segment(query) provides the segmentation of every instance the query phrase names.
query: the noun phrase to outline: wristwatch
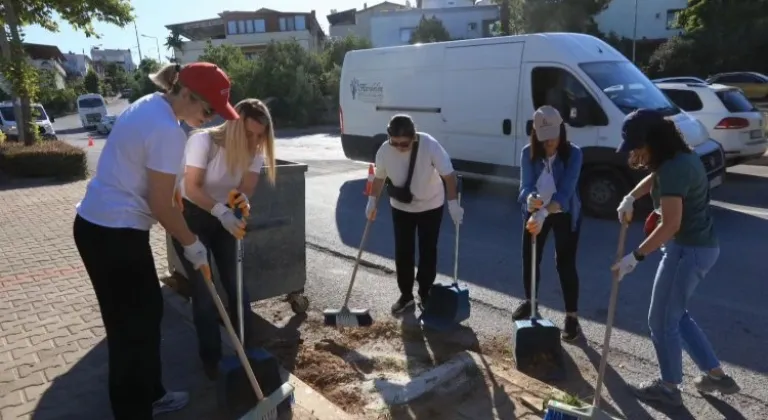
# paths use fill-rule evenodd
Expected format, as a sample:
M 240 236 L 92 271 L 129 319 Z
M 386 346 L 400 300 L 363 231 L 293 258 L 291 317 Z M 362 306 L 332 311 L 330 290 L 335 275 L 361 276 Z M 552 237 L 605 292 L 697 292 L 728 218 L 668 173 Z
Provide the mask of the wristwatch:
M 635 259 L 639 262 L 643 261 L 645 257 L 645 255 L 641 254 L 638 250 L 634 250 L 632 253 Z

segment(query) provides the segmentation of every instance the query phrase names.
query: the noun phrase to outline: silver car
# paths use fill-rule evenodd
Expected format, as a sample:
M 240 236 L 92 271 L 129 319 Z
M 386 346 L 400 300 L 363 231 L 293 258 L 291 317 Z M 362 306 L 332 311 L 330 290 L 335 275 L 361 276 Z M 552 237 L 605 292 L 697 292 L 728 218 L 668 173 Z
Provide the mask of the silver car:
M 110 133 L 115 121 L 116 121 L 117 116 L 113 115 L 105 115 L 97 125 L 96 131 L 100 134 L 106 135 Z

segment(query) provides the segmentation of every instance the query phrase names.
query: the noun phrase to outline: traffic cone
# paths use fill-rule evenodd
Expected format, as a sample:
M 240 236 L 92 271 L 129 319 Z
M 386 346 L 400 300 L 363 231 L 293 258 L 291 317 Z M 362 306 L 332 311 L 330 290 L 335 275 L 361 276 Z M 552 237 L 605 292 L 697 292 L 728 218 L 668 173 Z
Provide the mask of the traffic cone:
M 88 141 L 88 147 L 90 147 L 94 146 L 93 136 L 89 136 Z
M 364 195 L 369 196 L 371 195 L 374 178 L 374 165 L 370 163 L 369 167 L 367 180 L 364 191 Z

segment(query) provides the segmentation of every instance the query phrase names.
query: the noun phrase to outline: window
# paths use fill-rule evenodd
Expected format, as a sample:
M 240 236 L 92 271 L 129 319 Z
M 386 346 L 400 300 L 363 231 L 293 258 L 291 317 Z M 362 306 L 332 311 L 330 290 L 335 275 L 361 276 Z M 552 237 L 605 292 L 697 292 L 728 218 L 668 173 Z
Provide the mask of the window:
M 253 20 L 255 32 L 257 33 L 261 33 L 266 32 L 264 19 L 255 19 L 257 20 Z
M 666 29 L 671 30 L 680 29 L 678 22 L 678 18 L 679 12 L 683 9 L 671 9 L 667 11 L 666 22 Z
M 83 98 L 85 99 L 80 99 L 78 104 L 79 108 L 96 108 L 105 106 L 104 102 L 101 99 L 97 98 Z
M 229 21 L 228 24 L 228 34 L 232 35 L 237 34 L 237 22 L 235 21 Z
M 633 64 L 627 61 L 618 61 L 616 62 L 598 62 L 584 63 L 579 65 L 582 69 L 606 95 L 623 113 L 627 114 L 639 108 L 646 108 L 660 111 L 666 116 L 677 115 L 680 111 L 654 84 L 650 82 L 642 72 Z
M 672 102 L 683 110 L 688 112 L 699 111 L 703 109 L 703 104 L 699 96 L 696 92 L 688 90 L 672 89 L 662 89 L 662 90 Z
M 580 81 L 569 72 L 563 69 L 554 67 L 536 67 L 532 73 L 532 88 L 533 104 L 536 109 L 544 105 L 550 105 L 558 109 L 565 122 L 570 124 L 573 110 L 578 109 L 585 109 L 590 114 L 581 120 L 590 121 L 590 125 L 608 125 L 607 117 L 597 102 Z
M 246 23 L 246 29 L 247 33 L 253 33 L 254 31 L 254 21 L 252 20 L 248 20 Z
M 244 56 L 247 60 L 251 60 L 251 61 L 256 59 L 258 55 L 256 54 L 258 53 L 248 52 L 250 53 L 245 53 Z
M 245 26 L 245 22 L 244 20 L 240 20 L 239 22 L 238 20 L 238 32 L 239 34 L 243 34 L 246 33 Z
M 400 41 L 404 43 L 410 43 L 411 37 L 415 29 L 416 28 L 401 28 L 400 31 Z
M 295 28 L 297 31 L 301 31 L 306 30 L 306 16 L 302 15 L 300 15 L 294 17 L 295 23 Z
M 729 112 L 753 112 L 758 110 L 747 98 L 741 91 L 733 89 L 729 90 L 719 91 L 715 93 Z
M 281 17 L 280 20 L 280 30 L 283 31 L 294 31 L 295 29 L 295 22 L 293 18 Z

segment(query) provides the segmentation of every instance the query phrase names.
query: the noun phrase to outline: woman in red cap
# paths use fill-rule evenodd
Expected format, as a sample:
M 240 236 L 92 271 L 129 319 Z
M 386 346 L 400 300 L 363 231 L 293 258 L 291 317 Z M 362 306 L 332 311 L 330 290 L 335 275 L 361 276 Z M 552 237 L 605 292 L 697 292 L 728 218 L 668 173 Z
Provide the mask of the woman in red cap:
M 84 197 L 78 205 L 73 229 L 75 242 L 96 294 L 106 332 L 109 356 L 109 395 L 115 420 L 151 420 L 155 414 L 179 410 L 189 402 L 188 393 L 167 391 L 162 384 L 161 350 L 161 322 L 164 306 L 150 242 L 150 229 L 158 221 L 183 247 L 185 257 L 196 270 L 207 263 L 207 250 L 187 226 L 180 210 L 173 205 L 175 180 L 182 164 L 187 136 L 179 124 L 180 120 L 196 128 L 218 114 L 227 120 L 238 119 L 238 114 L 229 103 L 230 81 L 226 74 L 213 64 L 200 62 L 183 66 L 170 64 L 148 77 L 163 91 L 144 96 L 130 105 L 117 119 L 101 154 L 96 173 L 89 183 Z

